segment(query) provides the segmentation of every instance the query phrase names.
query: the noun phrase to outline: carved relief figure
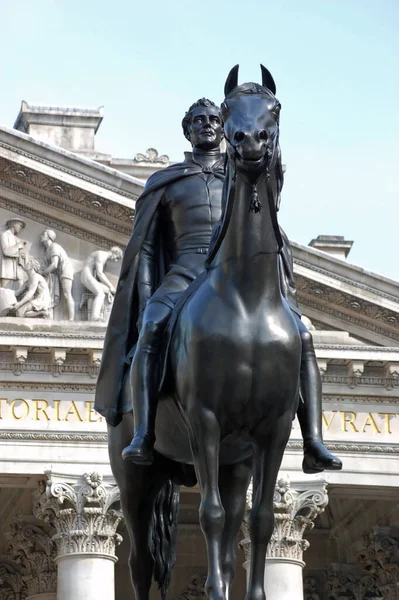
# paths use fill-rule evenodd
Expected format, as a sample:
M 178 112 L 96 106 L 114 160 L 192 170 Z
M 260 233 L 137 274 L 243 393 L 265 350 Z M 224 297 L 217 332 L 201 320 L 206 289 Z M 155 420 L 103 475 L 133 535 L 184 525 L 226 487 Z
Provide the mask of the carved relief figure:
M 24 267 L 24 270 L 28 278 L 23 284 L 20 289 L 15 292 L 16 297 L 21 299 L 12 307 L 16 312 L 17 317 L 37 317 L 50 318 L 50 312 L 49 312 L 51 301 L 50 292 L 46 281 L 43 276 L 39 273 L 40 269 L 40 265 L 35 259 L 28 259 Z
M 55 242 L 56 234 L 52 229 L 47 229 L 40 235 L 40 240 L 45 249 L 45 258 L 46 266 L 42 272 L 46 279 L 49 287 L 52 307 L 56 306 L 59 302 L 61 292 L 66 304 L 68 320 L 73 321 L 75 314 L 75 303 L 72 296 L 73 268 L 70 260 L 64 248 L 59 244 Z
M 6 222 L 6 230 L 0 234 L 1 257 L 0 266 L 0 287 L 9 288 L 16 290 L 21 286 L 24 280 L 23 267 L 26 257 L 29 251 L 30 245 L 27 241 L 22 240 L 18 235 L 26 225 L 22 219 L 16 218 L 12 218 Z
M 111 304 L 116 290 L 105 274 L 104 269 L 108 260 L 115 262 L 121 260 L 123 253 L 120 247 L 114 246 L 108 251 L 104 251 L 100 250 L 92 252 L 87 259 L 81 273 L 81 283 L 92 293 L 94 297 L 91 308 L 91 313 L 88 318 L 92 321 L 97 321 L 101 320 L 101 313 L 106 296 Z

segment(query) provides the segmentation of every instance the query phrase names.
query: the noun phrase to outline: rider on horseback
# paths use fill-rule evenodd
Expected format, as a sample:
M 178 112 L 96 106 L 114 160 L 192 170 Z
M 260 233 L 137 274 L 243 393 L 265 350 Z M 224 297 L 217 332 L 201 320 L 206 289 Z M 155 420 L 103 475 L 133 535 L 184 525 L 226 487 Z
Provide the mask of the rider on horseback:
M 223 138 L 223 128 L 219 110 L 210 100 L 202 99 L 192 105 L 182 121 L 184 134 L 192 146 L 192 153 L 186 153 L 185 161 L 156 173 L 148 180 L 144 192 L 137 202 L 134 232 L 126 251 L 104 346 L 104 352 L 96 393 L 96 409 L 105 416 L 110 425 L 118 425 L 124 412 L 134 411 L 135 434 L 131 444 L 123 450 L 123 458 L 143 465 L 152 463 L 155 438 L 155 419 L 161 375 L 161 356 L 165 330 L 176 302 L 192 282 L 203 270 L 213 228 L 221 216 L 221 201 L 224 176 L 224 157 L 220 152 L 220 144 Z M 304 442 L 303 470 L 308 473 L 342 468 L 341 461 L 328 451 L 322 440 L 321 400 L 322 396 L 321 382 L 311 335 L 301 320 L 296 298 L 291 251 L 287 237 L 283 233 L 284 245 L 281 257 L 282 273 L 281 290 L 295 315 L 302 342 L 301 375 L 301 401 L 297 412 Z M 132 309 L 126 317 L 126 308 L 130 305 Z M 132 359 L 129 372 L 125 374 L 130 359 Z M 120 385 L 125 376 L 125 389 Z

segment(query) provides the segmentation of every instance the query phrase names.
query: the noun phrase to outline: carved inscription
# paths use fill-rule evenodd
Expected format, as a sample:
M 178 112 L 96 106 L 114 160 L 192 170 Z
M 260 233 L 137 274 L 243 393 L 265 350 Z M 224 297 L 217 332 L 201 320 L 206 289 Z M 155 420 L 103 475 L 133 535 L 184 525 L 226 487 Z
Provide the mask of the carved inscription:
M 395 434 L 399 437 L 399 413 L 389 411 L 369 412 L 361 410 L 336 410 L 324 410 L 322 414 L 323 431 L 327 438 L 341 437 L 351 437 L 355 434 L 356 439 L 366 438 L 367 434 L 378 435 L 385 435 L 389 436 Z M 299 431 L 299 425 L 296 419 L 292 428 Z
M 56 399 L 49 401 L 45 399 L 28 399 L 19 397 L 11 398 L 0 398 L 0 426 L 2 421 L 6 420 L 21 421 L 65 422 L 96 423 L 100 423 L 103 419 L 93 408 L 95 402 L 88 400 L 83 401 L 69 400 L 62 400 Z

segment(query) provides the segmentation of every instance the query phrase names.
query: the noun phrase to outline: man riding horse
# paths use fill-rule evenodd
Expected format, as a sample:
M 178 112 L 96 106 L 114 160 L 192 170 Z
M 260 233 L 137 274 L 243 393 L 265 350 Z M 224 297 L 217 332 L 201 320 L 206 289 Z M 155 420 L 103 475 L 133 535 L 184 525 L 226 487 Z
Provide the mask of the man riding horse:
M 105 340 L 103 355 L 97 386 L 95 407 L 106 419 L 109 425 L 118 426 L 124 414 L 133 411 L 135 432 L 131 443 L 123 451 L 123 458 L 145 466 L 152 463 L 155 438 L 155 420 L 161 376 L 161 359 L 165 331 L 174 307 L 192 281 L 203 271 L 213 229 L 221 215 L 222 190 L 224 178 L 224 156 L 220 151 L 220 144 L 223 138 L 223 126 L 219 109 L 212 101 L 202 99 L 191 106 L 182 122 L 184 134 L 192 146 L 192 152 L 185 153 L 185 160 L 156 173 L 149 178 L 143 193 L 136 203 L 136 216 L 133 234 L 125 253 L 118 286 Z M 284 244 L 281 254 L 281 290 L 295 316 L 302 342 L 300 385 L 302 398 L 297 413 L 304 442 L 303 470 L 307 473 L 321 472 L 325 469 L 340 469 L 343 463 L 324 446 L 322 438 L 321 400 L 322 396 L 321 381 L 311 335 L 302 321 L 296 298 L 291 249 L 287 238 L 282 231 Z M 279 176 L 274 183 L 280 192 L 283 182 L 282 170 L 280 163 Z

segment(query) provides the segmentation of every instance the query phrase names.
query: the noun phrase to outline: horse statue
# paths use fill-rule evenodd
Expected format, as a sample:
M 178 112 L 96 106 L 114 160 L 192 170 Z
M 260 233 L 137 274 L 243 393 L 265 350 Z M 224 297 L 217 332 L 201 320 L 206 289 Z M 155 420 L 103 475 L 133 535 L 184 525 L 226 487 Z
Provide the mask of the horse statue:
M 280 290 L 279 257 L 282 241 L 277 219 L 278 187 L 275 174 L 278 162 L 280 105 L 275 96 L 275 83 L 269 71 L 262 64 L 262 85 L 250 82 L 238 86 L 238 65 L 231 70 L 225 84 L 225 99 L 221 107 L 227 145 L 227 160 L 222 217 L 214 232 L 205 271 L 191 286 L 172 319 L 168 355 L 173 391 L 160 399 L 156 423 L 156 456 L 152 465 L 144 466 L 121 460 L 121 452 L 130 440 L 133 424 L 131 415 L 118 426 L 109 428 L 109 447 L 112 470 L 121 492 L 121 501 L 131 544 L 129 563 L 136 600 L 148 600 L 152 576 L 158 583 L 164 600 L 174 563 L 179 485 L 199 485 L 201 496 L 199 518 L 207 549 L 208 571 L 205 589 L 210 600 L 229 600 L 235 569 L 235 543 L 245 512 L 248 483 L 253 476 L 253 504 L 249 520 L 251 547 L 250 572 L 246 600 L 265 600 L 264 581 L 266 550 L 274 528 L 273 498 L 276 480 L 298 405 L 301 343 L 294 317 Z

